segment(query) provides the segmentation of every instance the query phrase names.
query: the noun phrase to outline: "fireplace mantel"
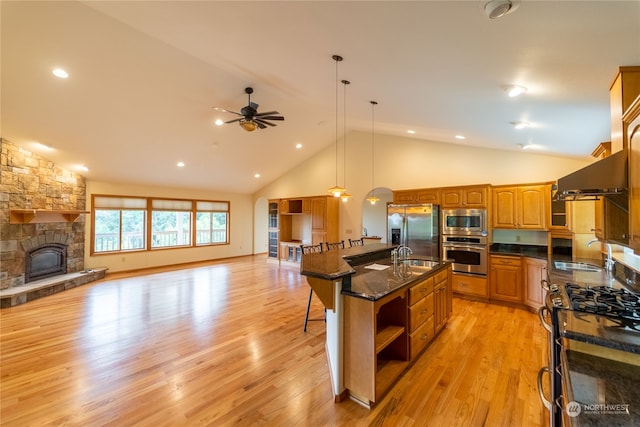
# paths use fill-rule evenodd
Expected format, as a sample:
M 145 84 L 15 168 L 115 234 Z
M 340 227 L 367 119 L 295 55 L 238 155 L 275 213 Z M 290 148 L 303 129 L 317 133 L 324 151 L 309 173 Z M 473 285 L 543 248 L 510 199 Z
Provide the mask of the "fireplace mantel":
M 13 224 L 38 223 L 46 223 L 65 222 L 69 223 L 74 221 L 81 215 L 91 213 L 87 211 L 73 210 L 49 210 L 27 209 L 10 209 L 10 223 Z

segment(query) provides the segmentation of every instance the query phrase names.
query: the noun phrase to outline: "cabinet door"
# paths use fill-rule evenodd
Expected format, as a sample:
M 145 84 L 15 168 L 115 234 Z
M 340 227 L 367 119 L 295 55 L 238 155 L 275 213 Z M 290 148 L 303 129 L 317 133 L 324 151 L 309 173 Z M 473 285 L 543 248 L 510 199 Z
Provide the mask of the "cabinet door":
M 415 196 L 415 200 L 417 203 L 440 204 L 440 195 L 438 189 L 428 189 L 426 190 L 422 190 L 416 191 Z
M 525 258 L 524 263 L 525 298 L 525 304 L 536 309 L 544 305 L 545 292 L 541 285 L 541 281 L 547 277 L 547 261 L 538 259 L 529 258 Z
M 479 208 L 486 207 L 487 201 L 488 192 L 486 187 L 480 187 L 476 188 L 470 188 L 463 190 L 462 194 L 463 202 L 464 206 L 470 208 Z
M 516 216 L 517 210 L 517 196 L 518 192 L 517 187 L 505 187 L 501 188 L 493 188 L 493 205 L 492 222 L 494 228 L 516 228 L 517 220 Z
M 401 191 L 394 191 L 393 193 L 394 203 L 402 204 L 403 203 L 414 203 L 416 200 L 416 195 L 414 190 L 405 190 Z
M 509 302 L 522 303 L 522 273 L 520 259 L 515 257 L 502 257 L 490 256 L 490 298 Z
M 548 186 L 532 186 L 530 187 L 520 187 L 518 194 L 518 203 L 517 228 L 526 229 L 546 229 L 547 204 L 547 200 L 550 200 L 550 191 L 547 191 Z
M 595 236 L 600 240 L 604 240 L 605 235 L 604 224 L 604 197 L 600 197 L 594 201 L 594 221 L 595 225 L 594 230 Z
M 441 282 L 434 290 L 434 316 L 435 330 L 436 334 L 446 323 L 447 317 L 447 292 L 446 283 L 443 285 Z
M 462 207 L 463 203 L 462 194 L 462 190 L 455 188 L 446 188 L 441 191 L 442 199 L 442 206 L 447 208 L 451 208 Z
M 289 212 L 289 207 L 288 200 L 281 200 L 280 203 L 280 214 L 288 214 Z
M 633 110 L 634 114 L 638 114 L 636 118 L 632 120 L 628 128 L 629 142 L 628 140 L 629 158 L 628 171 L 629 185 L 629 246 L 633 249 L 635 253 L 640 255 L 640 104 L 636 104 L 639 105 Z
M 316 197 L 311 200 L 312 229 L 312 231 L 326 231 L 326 198 L 320 197 Z

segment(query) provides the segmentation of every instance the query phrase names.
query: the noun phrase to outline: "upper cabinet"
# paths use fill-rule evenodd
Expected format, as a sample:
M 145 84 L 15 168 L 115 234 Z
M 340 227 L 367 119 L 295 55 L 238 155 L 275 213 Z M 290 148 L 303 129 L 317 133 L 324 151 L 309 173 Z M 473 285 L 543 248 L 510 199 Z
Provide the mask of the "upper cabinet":
M 401 204 L 421 203 L 428 204 L 440 204 L 440 192 L 438 188 L 431 189 L 422 189 L 393 191 L 394 203 Z
M 320 196 L 311 198 L 310 203 L 312 228 L 311 226 L 312 244 L 316 244 L 324 242 L 337 242 L 339 235 L 339 199 L 332 196 Z
M 550 193 L 550 186 L 546 184 L 539 185 L 511 186 L 496 186 L 492 188 L 492 197 L 493 205 L 492 220 L 493 228 L 510 229 L 548 230 L 547 217 L 549 217 Z
M 619 68 L 619 71 L 612 84 L 610 90 L 611 124 L 611 144 L 612 152 L 617 152 L 624 148 L 630 136 L 628 132 L 629 128 L 625 123 L 631 122 L 623 119 L 623 115 L 625 115 L 640 93 L 640 66 L 624 66 Z
M 628 138 L 628 155 L 629 206 L 628 216 L 629 218 L 629 246 L 633 249 L 636 254 L 640 255 L 640 95 L 625 113 L 623 120 L 626 126 Z
M 479 186 L 449 187 L 440 189 L 442 207 L 447 208 L 486 208 L 488 204 L 489 189 L 489 185 L 481 185 Z
M 311 203 L 310 198 L 302 198 L 300 199 L 282 199 L 280 202 L 280 214 L 299 214 L 310 213 L 310 205 Z

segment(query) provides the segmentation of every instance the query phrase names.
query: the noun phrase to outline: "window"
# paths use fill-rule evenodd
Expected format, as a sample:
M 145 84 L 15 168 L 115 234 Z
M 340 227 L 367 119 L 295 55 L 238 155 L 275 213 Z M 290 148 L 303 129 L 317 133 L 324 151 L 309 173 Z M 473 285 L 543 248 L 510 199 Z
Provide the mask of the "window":
M 145 249 L 145 222 L 147 200 L 143 198 L 109 197 L 94 197 L 94 239 L 93 252 L 98 253 Z
M 140 198 L 124 196 L 101 196 L 93 195 L 94 212 L 92 225 L 93 231 L 92 253 L 109 253 L 138 250 L 150 250 L 166 248 L 229 244 L 229 202 L 217 201 Z
M 212 202 L 198 201 L 196 211 L 196 245 L 200 245 L 228 243 L 228 216 L 229 206 L 228 202 Z

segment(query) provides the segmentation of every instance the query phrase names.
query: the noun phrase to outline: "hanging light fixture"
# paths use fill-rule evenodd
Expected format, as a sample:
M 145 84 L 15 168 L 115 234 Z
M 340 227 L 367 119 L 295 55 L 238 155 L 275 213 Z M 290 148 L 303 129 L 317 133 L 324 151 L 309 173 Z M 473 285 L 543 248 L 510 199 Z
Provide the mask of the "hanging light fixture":
M 335 110 L 336 116 L 336 127 L 335 150 L 335 162 L 336 166 L 335 171 L 336 178 L 335 182 L 335 186 L 328 189 L 329 194 L 330 192 L 335 197 L 340 197 L 345 190 L 345 188 L 338 186 L 338 63 L 342 61 L 344 58 L 338 55 L 333 55 L 332 57 L 336 62 L 336 80 L 335 78 L 336 89 L 335 102 L 336 106 Z
M 371 186 L 372 186 L 371 194 L 366 200 L 370 202 L 373 206 L 380 199 L 375 196 L 374 177 L 374 119 L 374 113 L 375 105 L 377 105 L 377 101 L 370 101 L 372 108 L 372 120 L 371 143 L 371 148 L 372 156 L 371 154 L 372 163 L 371 170 L 372 182 Z
M 343 104 L 344 102 L 343 111 L 343 176 L 343 180 L 345 188 L 340 197 L 341 197 L 342 202 L 347 202 L 352 196 L 347 192 L 346 187 L 346 146 L 347 142 L 346 135 L 346 91 L 347 85 L 351 83 L 347 80 L 343 80 L 341 81 L 344 86 L 344 93 Z

